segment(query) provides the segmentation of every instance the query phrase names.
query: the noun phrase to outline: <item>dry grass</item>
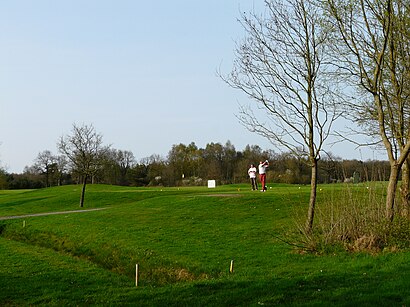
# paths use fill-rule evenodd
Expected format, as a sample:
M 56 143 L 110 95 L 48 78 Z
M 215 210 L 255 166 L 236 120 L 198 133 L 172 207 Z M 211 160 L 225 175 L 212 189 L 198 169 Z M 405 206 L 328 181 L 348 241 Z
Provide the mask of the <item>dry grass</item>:
M 398 200 L 396 217 L 393 223 L 388 222 L 385 217 L 385 206 L 384 185 L 377 183 L 367 183 L 369 184 L 350 185 L 346 184 L 341 189 L 333 188 L 331 185 L 323 187 L 318 195 L 314 228 L 314 234 L 306 234 L 302 225 L 303 218 L 301 218 L 297 224 L 302 236 L 302 240 L 308 250 L 319 251 L 327 251 L 336 248 L 342 248 L 349 251 L 356 252 L 364 252 L 377 253 L 386 249 L 395 250 L 409 247 L 408 234 L 410 227 L 410 220 L 400 216 L 399 211 L 400 205 Z

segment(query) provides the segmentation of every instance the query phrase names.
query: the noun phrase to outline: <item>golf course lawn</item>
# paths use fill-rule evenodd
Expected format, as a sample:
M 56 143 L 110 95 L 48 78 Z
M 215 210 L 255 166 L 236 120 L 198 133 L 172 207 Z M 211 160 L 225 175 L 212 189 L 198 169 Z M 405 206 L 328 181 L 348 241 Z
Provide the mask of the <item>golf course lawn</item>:
M 0 306 L 36 305 L 123 305 L 146 306 L 262 306 L 279 305 L 302 306 L 410 306 L 410 254 L 409 250 L 352 253 L 337 247 L 326 253 L 308 253 L 299 247 L 297 226 L 308 211 L 309 187 L 289 185 L 271 185 L 266 193 L 251 191 L 249 185 L 227 185 L 209 189 L 205 187 L 155 188 L 138 188 L 88 184 L 84 208 L 78 208 L 81 186 L 73 185 L 38 190 L 0 191 Z M 343 197 L 343 185 L 323 185 L 318 193 L 318 204 L 328 196 Z M 136 287 L 136 264 L 140 273 Z M 367 193 L 364 187 L 358 193 Z

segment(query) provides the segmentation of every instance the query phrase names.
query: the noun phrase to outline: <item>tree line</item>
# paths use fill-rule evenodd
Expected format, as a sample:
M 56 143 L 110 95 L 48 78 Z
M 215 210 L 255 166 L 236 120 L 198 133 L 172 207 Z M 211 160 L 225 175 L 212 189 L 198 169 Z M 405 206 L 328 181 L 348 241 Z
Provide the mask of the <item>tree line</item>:
M 155 154 L 137 161 L 133 153 L 127 150 L 120 150 L 106 147 L 94 163 L 95 170 L 87 177 L 87 182 L 127 186 L 197 186 L 206 185 L 208 180 L 216 180 L 217 185 L 245 183 L 249 182 L 247 171 L 251 163 L 257 164 L 261 161 L 270 160 L 270 166 L 267 175 L 268 183 L 310 184 L 310 170 L 308 162 L 304 157 L 291 152 L 277 153 L 272 150 L 263 150 L 259 145 L 248 145 L 242 150 L 237 150 L 231 142 L 227 140 L 225 144 L 210 142 L 203 148 L 198 147 L 195 143 L 173 145 L 166 157 Z M 45 150 L 37 154 L 32 166 L 26 166 L 22 174 L 2 172 L 1 188 L 5 189 L 20 189 L 41 188 L 69 184 L 83 184 L 84 174 L 76 165 L 70 165 L 69 160 L 65 155 L 55 155 L 49 150 Z M 330 154 L 319 161 L 318 182 L 323 183 L 377 181 L 384 181 L 389 179 L 389 165 L 387 161 L 369 160 L 365 161 L 355 160 L 345 160 Z

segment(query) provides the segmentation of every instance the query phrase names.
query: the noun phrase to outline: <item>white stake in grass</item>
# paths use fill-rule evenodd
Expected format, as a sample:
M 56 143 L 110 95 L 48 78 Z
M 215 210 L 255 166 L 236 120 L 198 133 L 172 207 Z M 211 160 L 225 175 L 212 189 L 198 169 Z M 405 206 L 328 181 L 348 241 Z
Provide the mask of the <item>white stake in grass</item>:
M 139 275 L 139 266 L 140 265 L 136 264 L 136 277 L 135 281 L 136 287 L 138 287 Z
M 233 273 L 234 269 L 234 260 L 231 260 L 230 265 L 230 271 L 229 269 L 230 273 Z

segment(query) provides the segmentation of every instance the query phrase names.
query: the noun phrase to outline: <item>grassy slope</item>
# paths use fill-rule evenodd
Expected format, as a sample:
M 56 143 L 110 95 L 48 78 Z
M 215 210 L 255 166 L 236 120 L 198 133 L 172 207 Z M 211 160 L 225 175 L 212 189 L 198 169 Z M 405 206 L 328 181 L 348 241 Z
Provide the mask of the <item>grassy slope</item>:
M 410 281 L 407 276 L 410 253 L 383 254 L 375 256 L 340 252 L 324 256 L 295 254 L 289 246 L 276 239 L 276 235 L 282 237 L 294 229 L 294 214 L 301 211 L 304 215 L 308 189 L 304 187 L 276 186 L 266 193 L 250 192 L 247 186 L 230 186 L 209 190 L 204 188 L 140 189 L 105 186 L 88 186 L 85 208 L 109 207 L 103 211 L 25 218 L 26 228 L 22 228 L 22 220 L 0 221 L 1 236 L 0 241 L 0 288 L 0 305 L 41 304 L 60 305 L 97 304 L 180 305 L 234 305 L 238 306 L 283 304 L 300 305 L 401 305 L 410 305 Z M 79 186 L 69 186 L 43 190 L 0 193 L 0 216 L 40 212 L 78 210 Z M 136 262 L 141 266 L 140 287 L 134 288 L 134 272 Z M 229 274 L 229 265 L 232 258 L 235 262 L 235 274 Z

